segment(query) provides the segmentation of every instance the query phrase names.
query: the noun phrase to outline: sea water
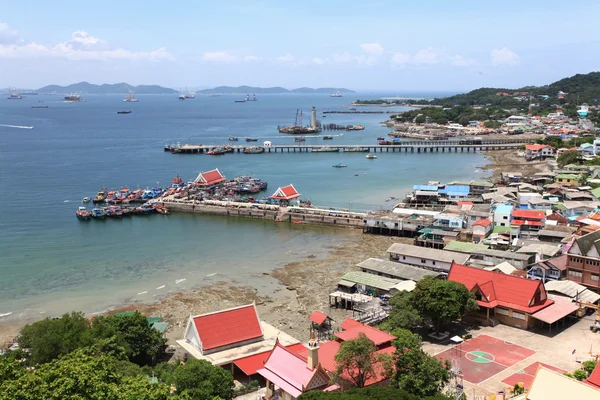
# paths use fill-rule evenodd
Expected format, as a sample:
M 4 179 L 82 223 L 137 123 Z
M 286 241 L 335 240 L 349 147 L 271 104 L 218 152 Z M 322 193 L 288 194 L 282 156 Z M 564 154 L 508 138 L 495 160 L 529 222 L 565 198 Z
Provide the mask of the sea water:
M 219 157 L 203 155 L 176 155 L 163 151 L 164 144 L 226 144 L 233 135 L 244 145 L 246 136 L 259 139 L 253 146 L 268 140 L 275 144 L 295 144 L 292 136 L 277 133 L 277 125 L 292 125 L 302 110 L 303 124 L 309 124 L 311 106 L 315 106 L 322 124 L 364 125 L 365 131 L 327 131 L 335 139 L 324 142 L 319 135 L 307 136 L 305 145 L 375 144 L 377 136 L 385 136 L 390 130 L 382 125 L 388 114 L 321 114 L 326 110 L 347 110 L 352 99 L 366 96 L 335 98 L 324 95 L 283 94 L 258 96 L 257 102 L 234 103 L 246 95 L 202 96 L 182 101 L 175 95 L 139 96 L 139 103 L 123 103 L 121 95 L 84 95 L 85 103 L 64 103 L 61 96 L 37 95 L 18 100 L 0 100 L 0 243 L 0 321 L 79 310 L 95 313 L 127 301 L 148 301 L 166 293 L 224 280 L 261 285 L 261 273 L 310 255 L 324 256 L 328 247 L 344 244 L 345 230 L 304 225 L 276 224 L 272 222 L 209 216 L 178 214 L 83 222 L 76 220 L 75 211 L 85 196 L 93 197 L 100 187 L 142 189 L 155 186 L 168 186 L 177 173 L 189 182 L 200 172 L 217 168 L 228 178 L 251 174 L 269 182 L 268 196 L 279 186 L 293 184 L 303 197 L 320 206 L 367 210 L 392 207 L 391 197 L 401 198 L 415 183 L 481 178 L 486 174 L 476 168 L 485 162 L 480 154 L 454 153 L 377 153 L 377 160 L 367 160 L 364 153 L 301 153 L 229 154 Z M 331 168 L 336 163 L 346 164 L 348 168 Z M 383 110 L 377 107 L 362 107 L 358 110 Z M 132 114 L 116 114 L 121 110 L 132 110 Z M 400 112 L 406 108 L 382 108 Z M 43 104 L 49 108 L 30 108 Z

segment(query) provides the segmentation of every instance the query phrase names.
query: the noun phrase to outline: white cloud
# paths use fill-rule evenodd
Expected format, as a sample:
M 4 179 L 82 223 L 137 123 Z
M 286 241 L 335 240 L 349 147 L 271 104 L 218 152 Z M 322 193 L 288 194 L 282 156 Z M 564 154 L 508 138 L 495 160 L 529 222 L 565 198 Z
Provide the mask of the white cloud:
M 204 53 L 202 58 L 204 61 L 217 62 L 229 62 L 236 61 L 237 57 L 227 52 L 223 51 L 215 51 L 213 52 L 206 52 Z
M 427 49 L 422 49 L 417 52 L 413 58 L 413 63 L 418 64 L 435 64 L 439 62 L 439 58 L 437 54 L 433 50 L 432 48 L 425 48 Z
M 520 63 L 520 59 L 519 55 L 505 47 L 501 49 L 494 49 L 491 53 L 491 58 L 493 66 L 504 65 L 516 65 Z
M 331 60 L 336 63 L 347 63 L 352 61 L 353 59 L 352 55 L 351 55 L 348 53 L 342 53 L 340 54 L 334 54 L 331 56 Z
M 107 43 L 102 40 L 91 36 L 85 31 L 74 31 L 71 40 L 59 43 L 52 46 L 48 46 L 35 43 L 17 44 L 0 44 L 0 58 L 29 58 L 52 57 L 78 61 L 102 61 L 119 60 L 142 61 L 157 61 L 172 60 L 175 58 L 164 48 L 160 48 L 149 52 L 143 51 L 132 51 L 120 48 L 109 48 Z
M 365 43 L 360 45 L 361 50 L 365 53 L 370 54 L 372 54 L 378 56 L 382 55 L 384 51 L 384 48 L 378 43 Z
M 449 63 L 452 65 L 461 67 L 464 66 L 474 65 L 475 61 L 467 59 L 464 57 L 460 55 L 456 55 L 448 58 Z
M 394 53 L 391 59 L 392 64 L 397 65 L 403 65 L 407 64 L 411 61 L 411 57 L 410 54 L 397 52 L 398 53 Z
M 285 63 L 293 63 L 296 61 L 296 57 L 289 53 L 285 54 L 287 55 L 282 56 L 278 56 L 276 59 L 277 61 Z
M 244 56 L 243 59 L 245 61 L 249 61 L 251 62 L 256 61 L 260 61 L 261 59 L 261 57 L 259 57 L 250 55 L 248 56 Z
M 19 42 L 20 40 L 18 36 L 18 32 L 15 30 L 11 29 L 9 25 L 6 23 L 0 22 L 0 45 L 7 44 L 15 44 Z
M 313 57 L 312 60 L 312 62 L 316 64 L 321 65 L 325 63 L 325 60 L 319 57 Z

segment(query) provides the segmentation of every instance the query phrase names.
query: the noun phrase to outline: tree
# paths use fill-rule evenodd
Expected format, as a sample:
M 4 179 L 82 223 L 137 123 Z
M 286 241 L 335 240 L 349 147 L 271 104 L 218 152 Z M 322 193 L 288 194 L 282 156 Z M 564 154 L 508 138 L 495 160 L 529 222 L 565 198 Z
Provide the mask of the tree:
M 440 280 L 430 276 L 428 276 L 419 281 L 412 293 L 412 304 L 422 317 L 429 320 L 437 332 L 451 321 L 458 320 L 467 312 L 478 308 L 474 295 L 468 291 L 465 286 L 457 282 Z
M 412 329 L 418 326 L 422 320 L 420 314 L 412 305 L 412 296 L 411 292 L 401 291 L 398 292 L 391 298 L 389 303 L 392 308 L 389 318 L 381 325 L 382 329 L 389 331 L 399 328 L 406 329 Z
M 574 371 L 573 376 L 576 380 L 581 381 L 587 378 L 588 376 L 588 374 L 583 370 L 579 369 Z
M 592 360 L 588 360 L 583 362 L 583 367 L 584 371 L 588 374 L 588 376 L 591 374 L 598 364 L 598 362 Z
M 396 388 L 390 387 L 382 387 L 372 386 L 374 387 L 360 388 L 356 388 L 343 392 L 332 392 L 310 391 L 301 395 L 298 399 L 301 400 L 452 400 L 446 396 L 440 395 L 429 397 L 418 397 Z
M 447 361 L 445 366 L 440 360 L 429 355 L 421 350 L 397 348 L 395 370 L 395 374 L 393 378 L 393 385 L 412 394 L 421 397 L 438 395 L 444 387 L 449 381 L 450 377 L 448 372 L 449 366 Z
M 192 399 L 207 400 L 211 400 L 216 396 L 222 399 L 227 400 L 232 400 L 234 384 L 232 375 L 227 371 L 222 368 L 214 366 L 208 361 L 202 360 L 190 359 L 183 365 L 176 368 L 173 374 L 173 380 L 178 392 Z
M 368 380 L 376 377 L 379 370 L 382 375 L 386 375 L 391 373 L 391 359 L 376 354 L 377 348 L 375 344 L 365 334 L 360 333 L 357 339 L 342 342 L 340 349 L 335 356 L 336 366 L 335 376 L 349 380 L 354 386 L 360 388 L 364 387 Z M 375 366 L 379 363 L 379 369 Z
M 392 341 L 392 343 L 397 349 L 420 350 L 422 345 L 422 339 L 420 335 L 414 334 L 410 331 L 405 329 L 395 329 L 390 333 L 397 338 Z
M 580 159 L 580 156 L 578 152 L 573 150 L 571 150 L 563 153 L 557 158 L 557 162 L 560 167 L 571 164 L 578 163 Z
M 89 329 L 89 322 L 83 313 L 79 312 L 63 315 L 61 318 L 55 319 L 48 318 L 31 324 L 26 325 L 21 329 L 18 341 L 23 348 L 30 349 L 31 361 L 36 364 L 49 362 L 61 356 L 91 344 L 91 338 L 88 333 Z

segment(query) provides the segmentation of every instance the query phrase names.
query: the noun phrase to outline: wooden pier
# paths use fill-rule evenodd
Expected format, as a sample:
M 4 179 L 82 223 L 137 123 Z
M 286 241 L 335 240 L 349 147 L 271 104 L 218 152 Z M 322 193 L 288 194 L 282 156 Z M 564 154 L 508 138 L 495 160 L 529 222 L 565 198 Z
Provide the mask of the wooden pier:
M 273 153 L 309 153 L 316 149 L 321 149 L 325 148 L 334 150 L 338 148 L 340 152 L 349 152 L 361 150 L 365 152 L 369 152 L 373 153 L 380 152 L 430 153 L 449 152 L 472 152 L 492 150 L 504 150 L 517 149 L 529 143 L 529 141 L 518 139 L 497 139 L 484 141 L 474 144 L 459 144 L 459 140 L 431 141 L 402 141 L 397 144 L 387 145 L 375 145 L 371 144 L 357 145 L 308 145 L 304 144 L 298 145 L 272 145 L 264 147 L 265 152 L 260 154 Z M 175 154 L 201 154 L 220 146 L 208 145 L 183 145 L 170 150 Z M 233 153 L 243 153 L 244 145 L 230 145 L 226 147 L 233 149 Z M 327 153 L 324 150 L 318 152 Z

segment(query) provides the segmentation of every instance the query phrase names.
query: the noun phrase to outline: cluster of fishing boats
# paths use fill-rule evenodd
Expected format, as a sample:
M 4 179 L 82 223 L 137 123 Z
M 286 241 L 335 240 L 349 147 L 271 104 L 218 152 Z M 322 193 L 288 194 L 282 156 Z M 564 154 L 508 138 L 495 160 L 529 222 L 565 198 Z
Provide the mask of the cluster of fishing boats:
M 156 204 L 151 205 L 145 204 L 138 207 L 122 207 L 114 205 L 105 207 L 95 207 L 91 210 L 87 210 L 86 206 L 80 206 L 76 212 L 76 215 L 79 220 L 86 221 L 93 219 L 103 220 L 107 218 L 120 218 L 135 215 L 148 215 L 154 213 L 158 213 L 166 215 L 170 214 L 169 210 L 164 206 Z
M 157 198 L 165 192 L 161 187 L 155 187 L 155 188 L 143 190 L 139 189 L 131 191 L 129 188 L 124 188 L 117 190 L 110 191 L 106 188 L 102 188 L 93 199 L 94 204 L 102 203 L 115 204 L 144 203 L 149 200 Z M 83 199 L 84 204 L 91 200 L 87 197 Z

